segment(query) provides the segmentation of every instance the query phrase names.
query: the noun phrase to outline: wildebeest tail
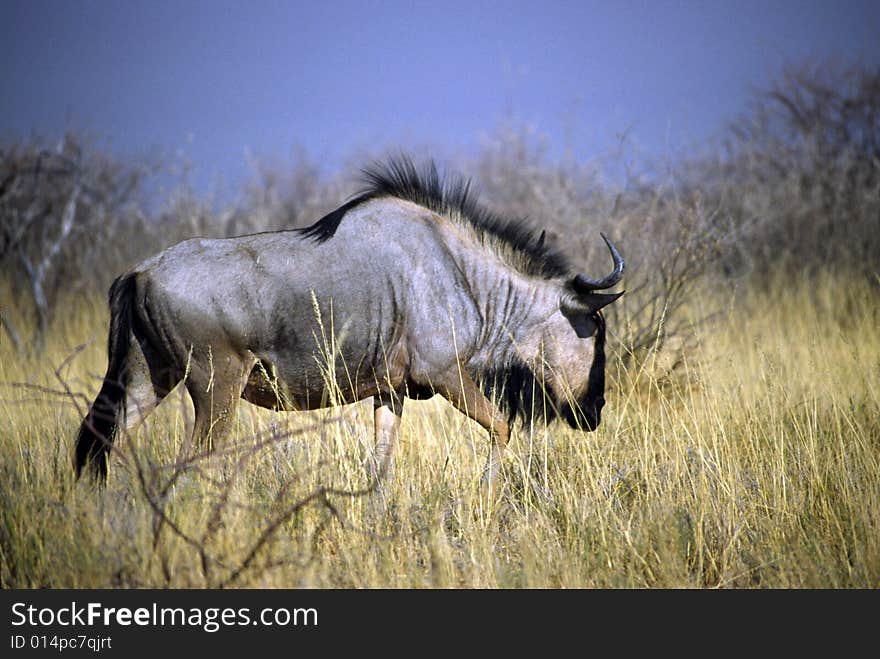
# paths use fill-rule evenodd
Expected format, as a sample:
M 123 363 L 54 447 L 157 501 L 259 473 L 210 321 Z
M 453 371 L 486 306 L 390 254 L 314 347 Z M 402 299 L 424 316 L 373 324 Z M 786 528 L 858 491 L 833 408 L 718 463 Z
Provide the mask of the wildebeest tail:
M 95 477 L 106 481 L 108 455 L 117 430 L 121 407 L 125 404 L 126 370 L 132 338 L 133 309 L 136 285 L 135 274 L 131 273 L 117 278 L 109 289 L 109 304 L 111 316 L 108 340 L 108 366 L 102 387 L 80 427 L 76 442 L 75 454 L 77 478 L 88 464 Z

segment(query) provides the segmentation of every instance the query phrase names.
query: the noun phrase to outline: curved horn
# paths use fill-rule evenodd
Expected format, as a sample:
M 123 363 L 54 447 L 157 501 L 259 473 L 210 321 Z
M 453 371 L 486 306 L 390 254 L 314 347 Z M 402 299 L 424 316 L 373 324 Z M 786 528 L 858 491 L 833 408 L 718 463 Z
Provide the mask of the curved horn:
M 597 290 L 607 289 L 617 284 L 621 279 L 625 264 L 624 260 L 612 241 L 603 233 L 601 235 L 610 250 L 614 264 L 614 269 L 610 274 L 601 279 L 593 279 L 583 274 L 577 274 L 573 282 L 575 289 L 580 293 L 586 293 Z

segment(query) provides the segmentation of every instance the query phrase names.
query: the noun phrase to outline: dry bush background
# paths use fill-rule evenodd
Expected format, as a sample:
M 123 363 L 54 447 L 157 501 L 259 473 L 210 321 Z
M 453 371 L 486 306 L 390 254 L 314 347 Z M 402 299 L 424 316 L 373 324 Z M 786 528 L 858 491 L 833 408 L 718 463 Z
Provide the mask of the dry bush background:
M 754 103 L 731 127 L 724 144 L 671 166 L 643 163 L 654 175 L 615 180 L 603 177 L 603 164 L 553 158 L 542 138 L 518 124 L 504 124 L 476 154 L 455 156 L 451 167 L 475 178 L 491 207 L 542 227 L 587 273 L 603 272 L 609 265 L 598 231 L 612 235 L 627 259 L 626 295 L 608 311 L 612 345 L 608 414 L 598 432 L 586 437 L 559 427 L 520 429 L 509 456 L 501 501 L 490 507 L 477 488 L 486 442 L 481 432 L 439 400 L 407 404 L 402 452 L 387 511 L 374 510 L 373 498 L 348 496 L 363 489 L 371 423 L 362 405 L 312 414 L 273 415 L 248 408 L 240 413 L 234 442 L 216 456 L 193 456 L 185 450 L 191 411 L 185 395 L 173 396 L 134 438 L 124 438 L 114 456 L 109 487 L 100 493 L 72 480 L 69 449 L 86 401 L 97 392 L 104 368 L 107 313 L 103 293 L 115 275 L 161 247 L 193 235 L 222 236 L 307 225 L 352 193 L 355 166 L 327 177 L 303 151 L 286 164 L 255 162 L 253 179 L 231 203 L 198 196 L 184 181 L 156 204 L 150 182 L 164 165 L 119 161 L 75 134 L 54 145 L 36 141 L 4 145 L 0 154 L 0 384 L 2 472 L 0 476 L 0 585 L 7 586 L 879 586 L 880 582 L 880 423 L 880 270 L 880 70 L 791 69 L 773 88 L 755 93 Z

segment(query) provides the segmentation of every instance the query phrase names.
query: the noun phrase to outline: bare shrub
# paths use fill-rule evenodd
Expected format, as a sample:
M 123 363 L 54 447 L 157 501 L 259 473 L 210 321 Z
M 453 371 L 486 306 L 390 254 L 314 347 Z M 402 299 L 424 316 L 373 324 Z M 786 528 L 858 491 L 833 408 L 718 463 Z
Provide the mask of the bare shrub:
M 831 268 L 871 274 L 880 256 L 880 69 L 859 67 L 845 70 L 832 66 L 804 66 L 789 69 L 771 88 L 757 92 L 747 112 L 732 124 L 723 154 L 718 159 L 702 159 L 682 168 L 682 178 L 690 188 L 698 188 L 720 208 L 724 217 L 736 227 L 739 239 L 722 263 L 727 272 L 752 272 L 761 276 L 782 262 L 797 273 Z
M 120 234 L 138 235 L 149 223 L 135 201 L 141 185 L 150 170 L 146 166 L 125 164 L 95 150 L 87 149 L 79 138 L 68 134 L 51 150 L 37 141 L 0 148 L 0 258 L 7 282 L 20 305 L 19 315 L 32 314 L 36 319 L 35 342 L 43 338 L 59 295 L 106 284 L 105 268 L 112 268 L 128 260 L 128 252 L 133 243 Z M 4 313 L 3 323 L 16 343 L 22 343 L 11 317 Z
M 628 244 L 633 253 L 624 304 L 611 311 L 620 347 L 619 356 L 624 366 L 674 345 L 665 366 L 671 370 L 680 365 L 685 353 L 693 347 L 693 325 L 703 322 L 714 314 L 714 308 L 694 304 L 694 300 L 700 293 L 714 261 L 727 247 L 731 236 L 721 221 L 717 208 L 707 207 L 700 194 L 684 196 L 671 186 L 646 187 L 621 196 L 612 216 L 619 232 L 630 238 Z

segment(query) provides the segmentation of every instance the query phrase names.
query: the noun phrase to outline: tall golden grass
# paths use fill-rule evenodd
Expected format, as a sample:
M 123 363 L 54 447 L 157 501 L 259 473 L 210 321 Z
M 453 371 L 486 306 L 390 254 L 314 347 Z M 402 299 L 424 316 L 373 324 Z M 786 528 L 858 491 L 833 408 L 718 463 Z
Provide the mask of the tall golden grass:
M 242 404 L 231 441 L 212 455 L 182 460 L 191 413 L 186 395 L 175 391 L 134 436 L 119 438 L 106 490 L 73 479 L 70 449 L 88 397 L 97 393 L 104 367 L 107 313 L 101 300 L 79 300 L 57 315 L 44 350 L 22 359 L 4 336 L 0 348 L 0 584 L 4 587 L 784 587 L 879 587 L 880 579 L 880 314 L 877 282 L 820 275 L 807 282 L 779 276 L 741 290 L 707 289 L 690 302 L 695 319 L 705 316 L 701 307 L 726 310 L 698 328 L 697 345 L 675 371 L 667 371 L 661 355 L 634 366 L 609 365 L 609 400 L 600 430 L 584 435 L 557 424 L 518 431 L 505 458 L 503 484 L 494 501 L 487 501 L 479 480 L 489 444 L 483 431 L 439 399 L 406 403 L 395 477 L 382 495 L 348 496 L 365 486 L 371 435 L 371 406 L 365 404 L 305 414 L 273 414 Z

